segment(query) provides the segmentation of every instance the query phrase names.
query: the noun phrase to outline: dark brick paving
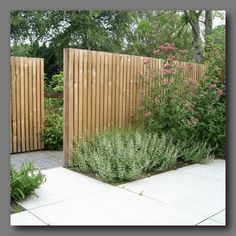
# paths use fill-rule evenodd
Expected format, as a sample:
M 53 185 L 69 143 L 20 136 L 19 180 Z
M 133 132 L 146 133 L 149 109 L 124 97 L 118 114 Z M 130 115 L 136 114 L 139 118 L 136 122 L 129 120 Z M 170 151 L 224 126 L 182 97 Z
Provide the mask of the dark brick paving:
M 47 151 L 43 150 L 45 151 L 37 151 L 22 153 L 15 154 L 11 154 L 11 163 L 14 167 L 18 169 L 21 167 L 23 163 L 30 161 L 39 169 L 41 170 L 43 169 L 47 169 L 52 168 L 59 167 L 63 166 L 64 162 L 63 157 L 63 152 L 61 151 Z

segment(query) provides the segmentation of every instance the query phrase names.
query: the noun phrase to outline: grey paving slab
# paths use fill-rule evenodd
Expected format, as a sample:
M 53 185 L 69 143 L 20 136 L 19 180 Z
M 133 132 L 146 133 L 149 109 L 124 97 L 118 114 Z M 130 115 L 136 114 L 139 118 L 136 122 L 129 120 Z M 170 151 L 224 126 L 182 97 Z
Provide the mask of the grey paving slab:
M 198 226 L 226 226 L 224 224 L 214 221 L 210 219 L 208 219 L 198 224 Z
M 103 190 L 112 188 L 112 186 L 89 177 L 69 170 L 60 166 L 59 168 L 55 168 L 46 170 L 42 170 L 41 172 L 46 175 L 47 180 L 35 191 L 36 195 L 31 195 L 26 199 L 22 202 L 18 203 L 27 210 L 51 204 L 65 200 L 73 198 L 77 196 L 81 196 L 89 194 Z
M 27 211 L 23 211 L 23 212 L 12 214 L 11 217 L 10 222 L 11 226 L 46 226 L 47 224 L 39 219 L 40 218 L 35 217 L 34 215 Z
M 70 225 L 142 225 L 154 225 L 158 226 L 167 225 L 194 225 L 202 220 L 202 215 L 188 212 L 183 209 L 176 209 L 165 204 L 154 201 L 142 196 L 114 187 L 111 189 L 102 191 L 85 196 L 77 197 L 73 199 L 50 205 L 33 209 L 29 211 L 50 225 L 61 225 L 65 226 Z
M 31 161 L 39 170 L 46 169 L 52 168 L 59 167 L 63 166 L 64 162 L 63 157 L 63 152 L 61 151 L 48 151 L 44 150 L 46 151 L 39 151 L 27 152 L 23 153 L 11 154 L 10 159 L 13 166 L 18 169 L 25 163 Z
M 182 168 L 178 170 L 168 172 L 121 185 L 120 187 L 133 192 L 142 194 L 142 195 L 150 198 L 173 206 L 178 209 L 185 209 L 201 215 L 206 218 L 220 211 L 225 209 L 225 174 L 221 173 L 226 171 L 222 166 L 224 162 L 213 161 L 210 165 L 195 165 Z M 216 172 L 220 172 L 217 175 Z
M 220 224 L 224 225 L 223 217 L 223 213 L 217 214 L 225 210 L 225 176 L 223 173 L 217 174 L 217 172 L 225 172 L 225 163 L 221 161 L 215 161 L 207 165 L 195 165 L 164 173 L 128 183 L 118 186 L 113 186 L 61 167 L 41 171 L 46 174 L 47 180 L 40 188 L 36 190 L 38 197 L 32 196 L 20 204 L 39 219 L 49 225 L 205 225 L 212 225 Z
M 226 211 L 224 211 L 226 210 L 222 211 L 215 215 L 210 218 L 210 219 L 223 224 L 225 225 L 226 223 Z

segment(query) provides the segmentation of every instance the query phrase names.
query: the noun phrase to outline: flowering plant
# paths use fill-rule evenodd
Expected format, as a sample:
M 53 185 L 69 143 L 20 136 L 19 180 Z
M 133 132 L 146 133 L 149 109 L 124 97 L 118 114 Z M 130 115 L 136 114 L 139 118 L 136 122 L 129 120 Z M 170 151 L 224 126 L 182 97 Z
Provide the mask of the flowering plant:
M 160 70 L 151 71 L 152 75 L 154 75 L 155 81 L 151 84 L 148 95 L 144 97 L 142 105 L 137 113 L 136 120 L 141 122 L 146 128 L 153 132 L 157 131 L 162 132 L 172 132 L 176 137 L 182 135 L 182 137 L 186 126 L 190 126 L 196 121 L 193 119 L 192 96 L 192 92 L 196 91 L 197 83 L 191 78 L 186 77 L 183 72 L 184 67 L 180 67 L 179 63 L 177 62 L 179 51 L 173 43 L 167 43 L 160 46 L 158 50 L 153 53 L 158 54 L 162 53 L 166 54 L 166 59 L 162 60 L 162 65 Z M 147 67 L 150 62 L 151 58 L 145 59 L 144 63 Z

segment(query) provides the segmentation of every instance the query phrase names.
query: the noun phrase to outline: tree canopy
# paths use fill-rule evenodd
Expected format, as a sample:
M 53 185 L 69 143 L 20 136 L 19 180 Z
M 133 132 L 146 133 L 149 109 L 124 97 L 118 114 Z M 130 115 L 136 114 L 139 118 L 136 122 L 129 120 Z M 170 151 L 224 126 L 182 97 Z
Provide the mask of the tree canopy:
M 55 10 L 51 11 L 11 11 L 11 32 L 10 36 L 11 42 L 11 54 L 17 56 L 45 57 L 45 69 L 46 75 L 49 79 L 62 68 L 63 56 L 63 48 L 70 47 L 85 49 L 123 53 L 146 56 L 154 56 L 153 51 L 157 49 L 161 43 L 175 43 L 178 48 L 188 50 L 187 59 L 202 63 L 205 48 L 204 37 L 217 31 L 218 35 L 216 41 L 222 41 L 224 32 L 220 27 L 216 29 L 212 29 L 212 18 L 217 14 L 207 11 L 172 11 L 168 10 L 146 11 L 112 11 L 108 10 L 58 11 Z M 205 31 L 200 29 L 205 19 Z

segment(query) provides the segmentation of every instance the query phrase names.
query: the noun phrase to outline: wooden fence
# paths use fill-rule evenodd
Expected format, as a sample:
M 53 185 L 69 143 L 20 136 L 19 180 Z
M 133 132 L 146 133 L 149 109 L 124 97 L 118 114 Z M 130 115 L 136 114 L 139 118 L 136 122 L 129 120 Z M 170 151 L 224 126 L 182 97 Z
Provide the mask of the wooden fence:
M 161 60 L 152 58 L 149 64 L 144 64 L 144 57 L 119 54 L 69 48 L 64 50 L 64 151 L 65 165 L 68 166 L 72 157 L 73 141 L 75 137 L 79 137 L 85 134 L 91 134 L 100 129 L 116 127 L 122 127 L 130 124 L 130 118 L 135 108 L 140 102 L 143 95 L 142 91 L 144 87 L 143 80 L 140 79 L 142 75 L 147 75 L 152 82 L 152 77 L 149 72 L 156 68 L 161 68 Z M 192 63 L 181 63 L 179 64 L 186 67 L 185 72 L 194 80 L 199 80 L 206 69 L 206 65 L 200 65 Z
M 44 145 L 41 132 L 44 126 L 44 60 L 40 58 L 11 57 L 11 96 L 10 129 L 10 133 L 11 153 L 23 152 L 27 151 L 43 149 Z

